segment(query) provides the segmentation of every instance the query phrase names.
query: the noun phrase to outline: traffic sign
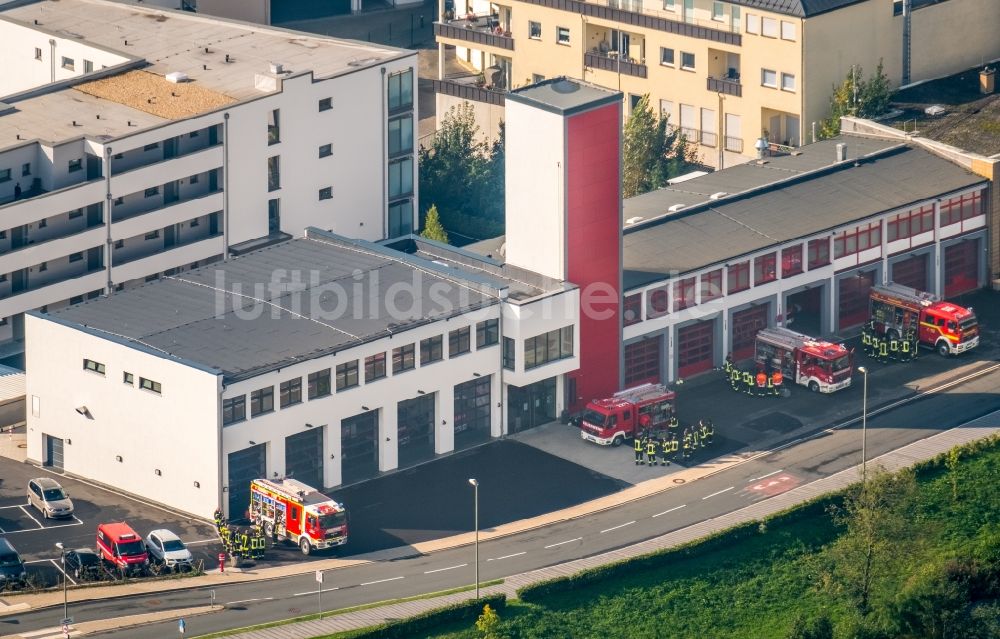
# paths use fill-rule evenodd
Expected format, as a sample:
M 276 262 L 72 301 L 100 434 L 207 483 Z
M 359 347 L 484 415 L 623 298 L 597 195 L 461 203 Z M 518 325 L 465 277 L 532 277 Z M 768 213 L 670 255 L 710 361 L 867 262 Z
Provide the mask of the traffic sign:
M 61 620 L 60 624 L 63 625 L 68 625 L 73 623 L 75 619 L 71 616 L 65 618 Z
M 324 580 L 323 574 L 323 570 L 316 570 L 315 573 L 315 578 L 318 583 L 322 584 Z

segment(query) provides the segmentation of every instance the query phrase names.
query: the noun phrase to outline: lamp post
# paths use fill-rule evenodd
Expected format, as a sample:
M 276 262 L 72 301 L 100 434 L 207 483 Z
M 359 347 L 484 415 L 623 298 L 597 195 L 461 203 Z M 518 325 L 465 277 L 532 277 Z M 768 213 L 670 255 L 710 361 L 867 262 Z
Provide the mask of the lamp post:
M 863 374 L 863 393 L 862 416 L 862 490 L 864 490 L 866 485 L 866 463 L 867 459 L 866 452 L 866 430 L 867 408 L 867 402 L 868 372 L 865 367 L 858 367 L 857 371 Z
M 63 573 L 63 577 L 64 611 L 63 620 L 68 619 L 68 606 L 67 583 L 68 580 L 66 572 L 65 555 L 65 548 L 63 542 L 58 542 L 54 545 L 61 551 L 61 564 Z
M 475 569 L 476 591 L 476 599 L 478 600 L 480 596 L 479 554 L 479 537 L 478 514 L 478 492 L 479 482 L 474 478 L 470 478 L 468 483 L 474 487 L 474 515 L 475 537 Z

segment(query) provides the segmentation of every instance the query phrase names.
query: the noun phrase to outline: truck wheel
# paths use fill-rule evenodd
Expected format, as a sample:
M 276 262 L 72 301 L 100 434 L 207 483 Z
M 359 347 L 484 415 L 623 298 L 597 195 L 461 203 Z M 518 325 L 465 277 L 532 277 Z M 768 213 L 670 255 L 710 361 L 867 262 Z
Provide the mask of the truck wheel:
M 814 380 L 809 382 L 808 387 L 810 391 L 814 393 L 818 393 L 820 390 L 819 383 Z
M 950 349 L 947 342 L 943 341 L 938 342 L 937 347 L 937 353 L 943 357 L 948 357 L 950 354 Z
M 302 553 L 307 556 L 310 555 L 312 548 L 307 538 L 301 538 L 299 545 Z
M 618 433 L 613 439 L 611 443 L 612 447 L 619 447 L 624 441 L 624 436 Z

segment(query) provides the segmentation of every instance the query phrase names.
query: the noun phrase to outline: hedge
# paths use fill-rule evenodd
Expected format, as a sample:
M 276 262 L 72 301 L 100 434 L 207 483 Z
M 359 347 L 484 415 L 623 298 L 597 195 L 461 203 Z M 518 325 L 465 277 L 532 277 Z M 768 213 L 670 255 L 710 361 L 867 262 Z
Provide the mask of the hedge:
M 352 639 L 412 639 L 424 632 L 435 632 L 441 625 L 464 621 L 472 623 L 478 618 L 487 604 L 494 610 L 502 611 L 506 604 L 506 594 L 498 593 L 436 609 L 401 620 L 378 625 L 347 635 Z

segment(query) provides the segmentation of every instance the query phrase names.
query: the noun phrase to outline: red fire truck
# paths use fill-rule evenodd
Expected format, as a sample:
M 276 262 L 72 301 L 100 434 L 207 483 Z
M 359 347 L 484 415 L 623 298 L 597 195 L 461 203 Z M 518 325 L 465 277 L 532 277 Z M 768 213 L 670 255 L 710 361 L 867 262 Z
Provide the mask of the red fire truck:
M 895 283 L 873 286 L 870 293 L 870 315 L 875 333 L 891 339 L 898 339 L 915 330 L 919 344 L 935 349 L 942 356 L 961 353 L 976 347 L 979 343 L 979 329 L 977 319 L 971 308 L 965 308 L 951 302 L 941 301 L 933 294 Z
M 149 565 L 147 550 L 141 537 L 126 522 L 103 523 L 98 526 L 96 536 L 97 551 L 103 561 L 114 566 L 123 573 L 130 574 L 140 574 L 146 571 Z
M 850 386 L 853 369 L 853 354 L 842 345 L 816 339 L 785 328 L 768 328 L 757 332 L 755 360 L 759 365 L 781 370 L 784 377 L 807 387 L 814 392 L 831 393 Z
M 637 430 L 666 428 L 670 420 L 675 414 L 675 393 L 666 389 L 662 384 L 649 383 L 615 393 L 611 398 L 589 401 L 580 422 L 581 438 L 602 445 L 620 446 L 627 438 L 632 437 Z
M 322 550 L 346 544 L 348 537 L 347 512 L 343 505 L 299 481 L 290 478 L 274 479 L 254 479 L 251 483 L 250 519 L 257 525 L 262 526 L 265 536 L 273 540 L 288 541 L 298 544 L 303 554 L 308 555 L 314 549 Z

